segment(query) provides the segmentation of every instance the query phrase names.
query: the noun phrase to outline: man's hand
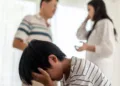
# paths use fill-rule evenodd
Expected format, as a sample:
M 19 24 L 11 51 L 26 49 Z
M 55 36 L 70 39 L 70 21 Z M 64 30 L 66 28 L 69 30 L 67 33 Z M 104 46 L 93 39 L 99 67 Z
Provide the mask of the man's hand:
M 23 51 L 27 46 L 28 45 L 24 43 L 23 40 L 15 38 L 13 42 L 13 47 L 19 49 Z
M 50 77 L 48 73 L 42 69 L 40 68 L 38 68 L 38 69 L 40 73 L 40 74 L 33 72 L 32 75 L 33 79 L 36 81 L 41 83 L 46 86 L 53 86 L 53 82 Z

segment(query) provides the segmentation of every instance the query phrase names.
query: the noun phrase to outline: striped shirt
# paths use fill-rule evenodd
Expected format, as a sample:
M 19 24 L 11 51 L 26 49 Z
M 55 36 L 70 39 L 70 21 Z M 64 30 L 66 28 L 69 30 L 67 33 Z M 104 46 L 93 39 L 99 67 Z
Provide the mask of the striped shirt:
M 111 86 L 111 83 L 109 81 L 106 77 L 96 65 L 91 62 L 87 60 L 81 59 L 77 59 L 76 57 L 72 57 L 71 65 L 70 74 L 67 80 L 66 81 L 64 76 L 63 79 L 61 81 L 62 86 Z
M 35 40 L 40 40 L 52 42 L 52 37 L 50 29 L 47 25 L 44 19 L 45 18 L 43 18 L 38 14 L 36 15 L 29 15 L 25 16 L 25 17 L 22 21 L 16 33 L 15 38 L 21 39 L 22 40 L 26 43 L 28 43 L 32 40 L 37 39 Z

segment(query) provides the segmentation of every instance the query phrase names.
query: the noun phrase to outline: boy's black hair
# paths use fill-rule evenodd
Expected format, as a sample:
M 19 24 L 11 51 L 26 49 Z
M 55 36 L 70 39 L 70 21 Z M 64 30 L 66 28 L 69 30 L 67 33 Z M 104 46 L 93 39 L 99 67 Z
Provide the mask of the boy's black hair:
M 40 5 L 41 8 L 43 1 L 48 2 L 52 1 L 53 0 L 41 0 Z M 58 2 L 60 0 L 55 0 Z
M 51 67 L 51 66 L 48 60 L 48 56 L 52 54 L 56 55 L 56 57 L 57 57 L 59 61 L 63 61 L 66 56 L 55 44 L 45 41 L 41 41 L 36 40 L 32 41 L 24 51 L 21 58 L 19 65 L 19 72 L 20 78 L 24 83 L 28 85 L 32 85 L 32 82 L 31 82 L 33 79 L 32 74 L 30 73 L 34 72 L 39 73 L 38 68 L 39 67 L 45 70 L 48 70 L 46 69 Z

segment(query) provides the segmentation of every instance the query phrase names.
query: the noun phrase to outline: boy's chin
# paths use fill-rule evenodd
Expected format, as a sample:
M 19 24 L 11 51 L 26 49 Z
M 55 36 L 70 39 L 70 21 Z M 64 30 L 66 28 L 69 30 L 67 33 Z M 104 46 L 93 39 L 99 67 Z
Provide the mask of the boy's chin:
M 58 79 L 55 81 L 60 81 L 62 78 Z
M 56 81 L 58 81 L 62 80 L 63 76 L 59 77 Z
M 64 77 L 58 77 L 60 78 L 52 79 L 52 81 L 59 81 Z

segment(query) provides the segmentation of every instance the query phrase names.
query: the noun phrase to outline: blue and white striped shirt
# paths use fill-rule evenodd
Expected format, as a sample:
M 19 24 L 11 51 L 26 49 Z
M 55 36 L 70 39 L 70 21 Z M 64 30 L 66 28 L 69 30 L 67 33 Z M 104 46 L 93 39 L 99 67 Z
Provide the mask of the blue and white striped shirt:
M 38 14 L 36 15 L 29 15 L 25 16 L 25 17 L 22 21 L 16 33 L 15 38 L 21 39 L 22 40 L 26 43 L 28 43 L 33 40 L 36 39 L 36 40 L 40 40 L 52 42 L 52 36 L 50 28 L 48 27 L 44 19 L 45 18 L 43 18 Z

